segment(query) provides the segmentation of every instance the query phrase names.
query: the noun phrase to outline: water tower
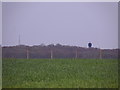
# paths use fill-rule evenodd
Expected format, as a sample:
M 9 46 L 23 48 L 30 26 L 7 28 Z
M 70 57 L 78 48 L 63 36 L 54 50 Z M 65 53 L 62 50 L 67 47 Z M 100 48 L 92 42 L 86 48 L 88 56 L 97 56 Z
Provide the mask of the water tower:
M 89 49 L 90 48 L 92 47 L 92 43 L 90 41 L 88 44 Z

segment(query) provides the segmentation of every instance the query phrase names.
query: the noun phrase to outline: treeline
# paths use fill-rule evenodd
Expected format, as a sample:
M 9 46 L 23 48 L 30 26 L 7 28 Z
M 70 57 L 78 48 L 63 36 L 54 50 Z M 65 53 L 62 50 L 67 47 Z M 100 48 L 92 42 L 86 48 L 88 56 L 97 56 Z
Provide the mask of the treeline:
M 34 46 L 36 45 L 32 46 L 21 45 L 13 46 L 6 46 L 2 47 L 2 57 L 5 58 L 75 58 L 90 59 L 100 59 L 98 58 L 107 59 L 117 59 L 118 57 L 118 49 L 106 49 L 90 48 L 86 48 L 74 46 L 63 45 L 59 44 L 53 45 L 55 44 L 51 44 L 49 45 L 40 45 Z

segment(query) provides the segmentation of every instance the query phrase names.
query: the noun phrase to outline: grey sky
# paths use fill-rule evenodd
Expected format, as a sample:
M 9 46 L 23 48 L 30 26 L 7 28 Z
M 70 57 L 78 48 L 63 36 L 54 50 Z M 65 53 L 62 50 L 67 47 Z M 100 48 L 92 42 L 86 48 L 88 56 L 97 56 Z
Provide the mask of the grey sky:
M 52 2 L 48 3 L 40 2 L 32 3 L 34 2 L 28 3 L 30 2 L 24 3 L 26 2 L 20 3 L 14 3 L 4 2 L 2 5 L 2 10 L 3 20 L 2 24 L 3 28 L 3 45 L 16 45 L 18 44 L 18 40 L 19 34 L 21 37 L 21 44 L 32 45 L 38 45 L 42 43 L 46 44 L 47 45 L 52 43 L 54 44 L 58 43 L 66 45 L 74 45 L 83 47 L 87 47 L 87 42 L 92 42 L 94 47 L 109 48 L 117 48 L 118 46 L 118 3 L 116 2 L 107 3 L 103 2 L 93 3 L 94 2 L 86 3 L 80 2 L 72 3 L 74 2 L 69 3 L 61 2 L 56 3 Z
M 2 43 L 2 2 L 0 0 L 0 46 Z

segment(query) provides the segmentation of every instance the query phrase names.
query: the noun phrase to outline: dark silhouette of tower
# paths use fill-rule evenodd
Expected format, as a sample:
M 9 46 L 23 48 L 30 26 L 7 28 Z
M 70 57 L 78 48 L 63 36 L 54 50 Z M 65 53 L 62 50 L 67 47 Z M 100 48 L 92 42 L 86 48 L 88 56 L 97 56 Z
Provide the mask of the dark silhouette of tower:
M 88 44 L 89 49 L 90 48 L 92 47 L 92 43 L 90 41 Z

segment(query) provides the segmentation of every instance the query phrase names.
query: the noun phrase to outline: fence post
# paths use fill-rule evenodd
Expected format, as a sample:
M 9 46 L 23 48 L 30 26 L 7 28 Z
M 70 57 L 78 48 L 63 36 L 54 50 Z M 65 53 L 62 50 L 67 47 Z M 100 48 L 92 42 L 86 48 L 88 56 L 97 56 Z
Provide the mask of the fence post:
M 53 51 L 51 49 L 51 59 L 53 59 Z

